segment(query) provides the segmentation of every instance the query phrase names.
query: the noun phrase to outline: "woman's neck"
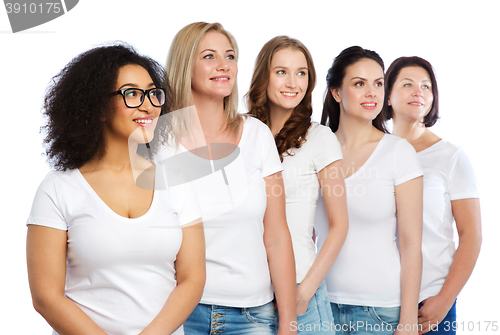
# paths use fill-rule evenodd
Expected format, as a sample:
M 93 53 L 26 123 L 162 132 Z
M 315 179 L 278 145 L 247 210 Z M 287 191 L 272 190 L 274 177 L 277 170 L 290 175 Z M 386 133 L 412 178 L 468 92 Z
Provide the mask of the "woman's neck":
M 418 121 L 411 120 L 399 119 L 394 115 L 393 122 L 393 134 L 399 137 L 407 139 L 411 143 L 419 140 L 425 132 L 426 129 L 424 124 L 422 122 Z
M 275 136 L 280 132 L 284 125 L 290 117 L 293 111 L 293 109 L 284 109 L 270 106 L 269 109 L 269 114 L 270 128 L 273 135 L 274 136 Z
M 345 113 L 341 113 L 338 130 L 335 133 L 341 145 L 347 147 L 357 147 L 372 141 L 375 134 L 380 135 L 381 131 L 375 128 L 372 124 L 372 120 L 362 120 L 355 118 L 350 117 Z
M 195 98 L 194 103 L 200 123 L 202 128 L 203 134 L 207 142 L 217 142 L 217 138 L 226 130 L 227 121 L 225 112 L 224 107 L 224 103 L 223 99 L 211 100 L 207 99 Z
M 126 141 L 117 139 L 110 136 L 106 136 L 106 146 L 104 155 L 102 157 L 93 159 L 82 166 L 83 171 L 94 171 L 104 169 L 114 170 L 117 172 L 122 172 L 137 167 L 138 164 L 137 159 L 137 153 L 138 143 L 129 143 Z
M 437 142 L 441 140 L 441 138 L 426 128 L 424 124 L 420 121 L 411 120 L 405 119 L 399 119 L 394 115 L 393 122 L 393 134 L 399 137 L 404 138 L 414 147 L 417 152 L 421 151 L 431 146 Z

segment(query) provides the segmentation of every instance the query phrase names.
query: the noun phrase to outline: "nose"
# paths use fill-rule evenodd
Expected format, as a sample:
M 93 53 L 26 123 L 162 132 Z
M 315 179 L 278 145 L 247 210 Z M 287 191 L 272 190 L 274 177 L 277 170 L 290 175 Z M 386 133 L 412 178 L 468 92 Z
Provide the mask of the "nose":
M 373 85 L 366 85 L 366 92 L 365 96 L 368 97 L 376 97 L 377 95 L 376 91 L 376 87 Z
M 423 92 L 421 88 L 417 86 L 413 93 L 413 96 L 421 97 L 423 96 Z
M 229 69 L 229 61 L 227 59 L 223 58 L 220 62 L 217 67 L 217 71 L 228 71 Z
M 295 88 L 296 86 L 295 80 L 294 76 L 290 75 L 288 77 L 287 75 L 287 80 L 285 84 L 286 87 L 291 88 Z
M 159 108 L 154 106 L 153 106 L 148 95 L 144 95 L 144 99 L 142 105 L 138 107 L 140 111 L 143 111 L 149 114 L 153 113 L 155 108 Z

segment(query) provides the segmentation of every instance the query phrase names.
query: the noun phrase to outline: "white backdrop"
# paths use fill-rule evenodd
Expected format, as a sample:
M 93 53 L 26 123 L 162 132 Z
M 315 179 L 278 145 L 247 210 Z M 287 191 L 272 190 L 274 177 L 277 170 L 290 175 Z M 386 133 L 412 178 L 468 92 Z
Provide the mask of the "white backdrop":
M 50 334 L 50 327 L 32 308 L 27 279 L 25 260 L 26 221 L 36 189 L 49 169 L 43 156 L 39 128 L 42 124 L 40 109 L 46 85 L 61 68 L 77 54 L 106 41 L 124 40 L 164 65 L 171 40 L 177 31 L 187 24 L 196 21 L 219 22 L 236 37 L 240 50 L 238 85 L 240 96 L 247 92 L 256 55 L 265 42 L 277 35 L 285 34 L 299 39 L 308 47 L 313 56 L 318 76 L 318 83 L 313 95 L 314 119 L 320 121 L 326 72 L 335 56 L 346 47 L 356 45 L 377 51 L 388 65 L 397 57 L 417 55 L 429 60 L 435 66 L 440 92 L 441 120 L 433 129 L 438 135 L 463 147 L 474 165 L 480 187 L 484 238 L 481 254 L 475 272 L 458 299 L 459 334 L 496 334 L 489 322 L 494 320 L 500 329 L 498 272 L 500 249 L 498 219 L 493 215 L 499 199 L 497 192 L 500 185 L 495 157 L 500 143 L 496 132 L 500 123 L 498 86 L 500 75 L 498 37 L 500 30 L 496 1 L 366 1 L 253 1 L 243 2 L 132 0 L 108 1 L 82 0 L 74 9 L 56 20 L 20 33 L 11 34 L 6 12 L 0 8 L 0 110 L 4 124 L 0 133 L 4 154 L 1 159 L 1 214 L 0 255 L 2 271 L 0 277 L 0 315 L 2 334 Z M 246 111 L 243 102 L 239 110 Z

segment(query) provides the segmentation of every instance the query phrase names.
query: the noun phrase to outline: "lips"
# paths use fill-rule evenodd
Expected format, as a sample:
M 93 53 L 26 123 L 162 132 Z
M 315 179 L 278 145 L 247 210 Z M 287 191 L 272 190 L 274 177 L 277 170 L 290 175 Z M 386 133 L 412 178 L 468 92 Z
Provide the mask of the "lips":
M 425 105 L 421 102 L 415 101 L 411 101 L 413 102 L 409 102 L 408 104 L 414 106 L 423 106 Z
M 374 110 L 377 106 L 378 105 L 377 102 L 369 101 L 371 102 L 367 102 L 361 103 L 361 106 L 366 109 L 370 110 Z
M 152 117 L 145 117 L 137 118 L 133 120 L 136 124 L 142 127 L 150 127 L 153 125 L 153 121 L 154 117 L 150 116 Z
M 220 82 L 226 82 L 230 80 L 230 77 L 228 76 L 218 76 L 210 78 L 210 80 Z
M 298 94 L 298 92 L 280 92 L 283 96 L 291 98 L 296 97 Z

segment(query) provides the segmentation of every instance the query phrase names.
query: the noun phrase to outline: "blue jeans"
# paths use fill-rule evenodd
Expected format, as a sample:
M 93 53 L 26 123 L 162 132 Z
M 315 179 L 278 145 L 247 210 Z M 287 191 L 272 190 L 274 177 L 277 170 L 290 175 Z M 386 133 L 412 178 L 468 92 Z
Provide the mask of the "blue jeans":
M 451 308 L 448 312 L 444 319 L 431 331 L 427 334 L 438 335 L 455 335 L 457 326 L 456 321 L 456 299 L 455 301 Z M 419 303 L 419 309 L 422 305 L 422 303 Z
M 185 335 L 210 335 L 214 334 L 233 335 L 247 334 L 258 335 L 276 335 L 277 321 L 274 311 L 273 303 L 270 302 L 264 305 L 255 307 L 244 308 L 199 304 L 196 307 L 184 324 L 184 329 Z
M 392 335 L 398 326 L 400 313 L 400 307 L 384 307 L 362 306 L 350 305 L 331 303 L 331 308 L 335 323 L 335 331 L 339 334 L 349 335 L 375 334 Z
M 335 335 L 334 320 L 329 303 L 325 281 L 319 287 L 309 302 L 308 308 L 305 313 L 297 316 L 297 322 L 294 326 L 292 322 L 291 327 L 292 330 L 297 330 L 298 335 L 321 335 L 325 334 Z

